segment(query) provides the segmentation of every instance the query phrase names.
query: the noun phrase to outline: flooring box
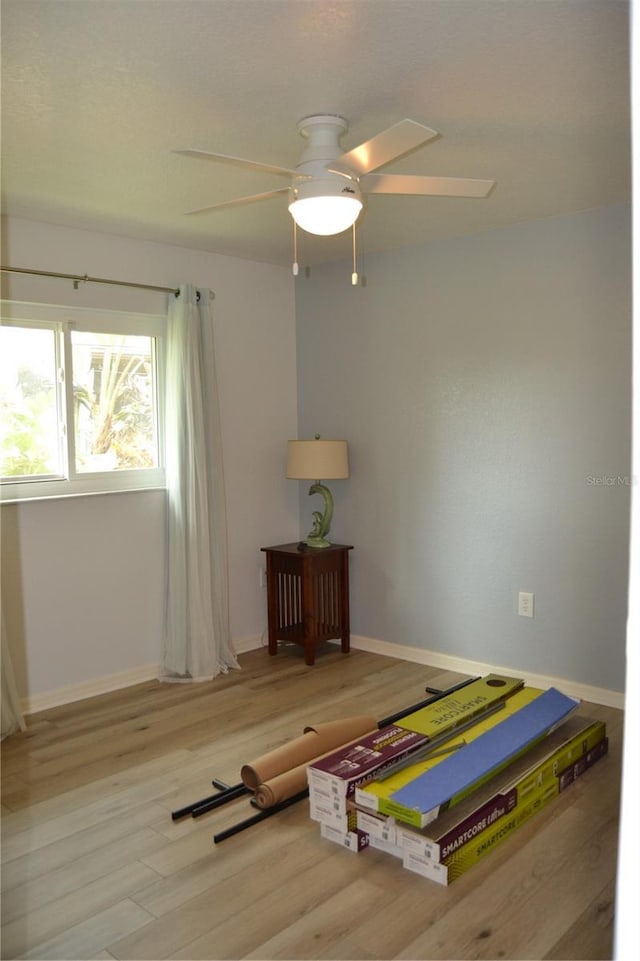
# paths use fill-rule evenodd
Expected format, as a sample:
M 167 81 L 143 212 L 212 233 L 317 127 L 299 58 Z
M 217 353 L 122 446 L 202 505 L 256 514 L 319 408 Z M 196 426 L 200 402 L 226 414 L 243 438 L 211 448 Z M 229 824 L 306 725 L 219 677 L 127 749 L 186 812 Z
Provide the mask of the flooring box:
M 371 840 L 375 837 L 379 839 L 393 844 L 397 843 L 397 831 L 395 819 L 392 817 L 386 817 L 369 812 L 356 809 L 357 819 L 357 827 L 369 834 Z
M 398 726 L 423 734 L 431 741 L 484 714 L 493 707 L 504 701 L 524 686 L 524 680 L 504 675 L 490 674 L 471 682 L 458 690 L 400 718 L 395 722 Z
M 428 744 L 428 738 L 424 735 L 395 725 L 391 725 L 363 737 L 357 741 L 311 764 L 307 769 L 308 782 L 311 793 L 318 790 L 344 797 L 352 796 L 358 784 L 397 762 L 406 758 Z
M 500 773 L 492 778 L 453 808 L 441 815 L 422 830 L 402 825 L 396 826 L 396 839 L 406 851 L 438 861 L 443 861 L 484 829 L 508 816 L 517 805 L 558 777 L 559 773 L 570 769 L 606 736 L 605 723 L 584 717 L 574 716 L 569 718 L 555 731 Z
M 446 738 L 448 732 L 497 707 L 516 691 L 524 686 L 521 679 L 492 674 L 470 683 L 463 688 L 403 717 L 394 724 L 371 733 L 320 759 L 308 767 L 307 772 L 310 792 L 330 792 L 338 796 L 352 797 L 359 784 L 393 768 L 421 750 L 428 750 Z
M 311 777 L 307 773 L 307 779 L 309 787 L 309 791 L 310 805 L 314 806 L 318 809 L 330 809 L 333 813 L 333 817 L 343 817 L 347 815 L 348 811 L 348 805 L 352 803 L 352 799 L 346 797 L 346 795 L 339 795 L 330 789 L 330 784 Z
M 320 828 L 321 836 L 325 839 L 338 844 L 342 847 L 353 852 L 358 853 L 369 846 L 369 837 L 366 833 L 356 829 L 352 831 L 344 832 L 325 823 L 321 823 Z
M 356 788 L 355 799 L 358 808 L 393 817 L 401 808 L 391 797 L 402 787 L 410 783 L 420 775 L 442 763 L 448 754 L 475 740 L 485 732 L 490 730 L 507 717 L 518 711 L 544 693 L 542 689 L 525 687 L 513 694 L 495 711 L 480 718 L 474 718 L 474 724 L 463 732 L 455 731 L 441 744 L 435 753 L 423 759 L 410 758 L 411 763 L 400 770 L 395 769 L 371 780 Z M 432 820 L 442 811 L 432 812 Z M 416 815 L 416 826 L 421 827 Z
M 608 739 L 606 735 L 601 741 L 565 771 L 517 805 L 507 817 L 486 828 L 448 857 L 444 863 L 406 851 L 402 861 L 405 868 L 444 885 L 451 883 L 472 867 L 504 841 L 562 792 L 570 784 L 608 752 Z
M 548 734 L 575 710 L 580 701 L 564 694 L 552 687 L 470 743 L 449 755 L 433 768 L 420 775 L 390 796 L 398 809 L 394 814 L 397 819 L 422 828 L 439 813 L 441 806 L 471 787 L 480 784 L 493 774 L 498 772 Z
M 370 848 L 380 850 L 387 854 L 402 860 L 405 853 L 399 844 L 389 840 L 386 840 L 374 835 L 369 835 L 369 844 Z
M 333 827 L 345 833 L 354 830 L 359 826 L 357 823 L 357 814 L 355 810 L 348 810 L 343 813 L 337 811 L 330 805 L 315 801 L 311 798 L 309 806 L 309 813 L 310 819 Z

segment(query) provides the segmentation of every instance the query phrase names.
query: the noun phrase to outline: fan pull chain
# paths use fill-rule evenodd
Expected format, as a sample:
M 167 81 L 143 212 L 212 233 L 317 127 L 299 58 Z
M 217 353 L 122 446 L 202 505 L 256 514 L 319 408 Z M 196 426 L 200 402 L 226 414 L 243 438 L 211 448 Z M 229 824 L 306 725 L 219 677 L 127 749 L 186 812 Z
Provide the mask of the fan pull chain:
M 293 258 L 292 271 L 294 276 L 298 276 L 299 270 L 298 260 L 297 253 L 297 225 L 295 220 L 293 220 Z
M 351 277 L 351 283 L 353 286 L 357 286 L 359 282 L 359 278 L 357 270 L 356 241 L 356 232 L 355 221 L 352 227 L 352 243 L 353 265 L 353 271 Z

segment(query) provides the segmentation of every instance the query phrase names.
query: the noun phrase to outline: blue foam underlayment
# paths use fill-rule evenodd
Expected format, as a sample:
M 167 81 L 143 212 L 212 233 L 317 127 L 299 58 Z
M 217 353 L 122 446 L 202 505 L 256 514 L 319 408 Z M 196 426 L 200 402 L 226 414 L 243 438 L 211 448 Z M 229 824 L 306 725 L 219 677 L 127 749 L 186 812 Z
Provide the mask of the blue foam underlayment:
M 507 762 L 530 744 L 546 734 L 550 728 L 562 721 L 576 707 L 579 702 L 551 687 L 534 700 L 469 744 L 464 746 L 433 768 L 424 772 L 392 795 L 391 799 L 409 808 L 425 812 L 430 811 Z

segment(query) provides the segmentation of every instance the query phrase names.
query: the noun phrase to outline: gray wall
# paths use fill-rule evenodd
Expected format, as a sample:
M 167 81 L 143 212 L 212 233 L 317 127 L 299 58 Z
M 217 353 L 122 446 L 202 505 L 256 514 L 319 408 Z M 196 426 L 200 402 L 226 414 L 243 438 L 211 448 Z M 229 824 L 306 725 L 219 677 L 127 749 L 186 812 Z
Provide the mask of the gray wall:
M 352 477 L 332 484 L 336 506 L 331 538 L 356 546 L 352 556 L 352 630 L 355 634 L 617 690 L 624 690 L 630 480 L 630 209 L 616 206 L 365 258 L 366 287 L 352 288 L 346 262 L 315 268 L 296 282 L 299 436 L 347 437 L 350 445 Z M 535 618 L 517 616 L 519 590 L 535 592 Z M 300 495 L 302 531 L 307 531 L 312 505 L 304 490 Z

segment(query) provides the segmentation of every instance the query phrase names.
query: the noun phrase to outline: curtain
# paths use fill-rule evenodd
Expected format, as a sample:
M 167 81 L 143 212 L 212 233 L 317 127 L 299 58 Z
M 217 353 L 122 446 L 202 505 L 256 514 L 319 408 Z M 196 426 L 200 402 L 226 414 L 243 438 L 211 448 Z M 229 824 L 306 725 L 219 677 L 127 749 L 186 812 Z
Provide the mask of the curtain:
M 165 427 L 167 482 L 167 561 L 163 681 L 205 681 L 239 666 L 231 643 L 229 625 L 226 515 L 219 412 L 215 371 L 214 333 L 209 290 L 183 285 L 177 297 L 170 296 L 168 314 Z
M 4 612 L 0 612 L 1 651 L 1 670 L 2 674 L 1 689 L 1 738 L 3 739 L 10 734 L 20 730 L 25 730 L 26 726 L 20 708 L 20 701 L 16 687 L 5 624 Z

